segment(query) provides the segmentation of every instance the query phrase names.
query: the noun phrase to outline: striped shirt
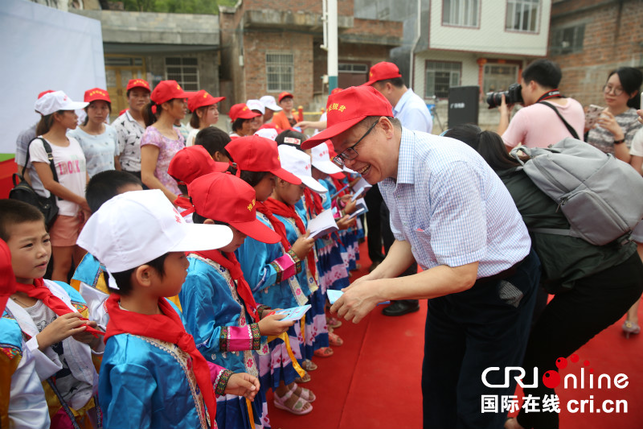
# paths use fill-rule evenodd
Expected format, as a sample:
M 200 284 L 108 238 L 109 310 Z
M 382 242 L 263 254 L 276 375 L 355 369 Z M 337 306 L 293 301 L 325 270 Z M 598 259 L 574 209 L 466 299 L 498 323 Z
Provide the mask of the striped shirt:
M 391 228 L 397 240 L 408 241 L 417 262 L 424 270 L 441 265 L 455 267 L 479 261 L 478 278 L 487 277 L 500 273 L 525 258 L 530 251 L 531 241 L 526 228 L 512 198 L 499 178 L 487 164 L 472 148 L 456 140 L 403 129 L 399 153 L 397 180 L 388 178 L 379 183 L 381 192 L 390 211 Z

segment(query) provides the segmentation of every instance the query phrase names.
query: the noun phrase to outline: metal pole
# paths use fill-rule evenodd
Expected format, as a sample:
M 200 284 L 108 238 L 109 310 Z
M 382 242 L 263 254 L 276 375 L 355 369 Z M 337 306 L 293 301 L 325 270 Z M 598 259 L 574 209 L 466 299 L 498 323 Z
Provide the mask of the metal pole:
M 328 66 L 327 70 L 328 78 L 328 87 L 329 93 L 338 86 L 338 32 L 337 25 L 338 21 L 337 17 L 338 15 L 337 10 L 338 12 L 337 0 L 327 0 L 328 24 L 328 36 L 327 40 L 328 54 Z

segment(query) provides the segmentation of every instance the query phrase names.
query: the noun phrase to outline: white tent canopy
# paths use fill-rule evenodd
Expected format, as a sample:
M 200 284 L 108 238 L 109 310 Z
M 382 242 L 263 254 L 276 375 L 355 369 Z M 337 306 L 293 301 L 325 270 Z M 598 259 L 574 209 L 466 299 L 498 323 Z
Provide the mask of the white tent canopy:
M 62 90 L 76 101 L 82 101 L 85 90 L 96 87 L 106 88 L 106 83 L 101 28 L 99 21 L 48 7 L 24 0 L 1 0 L 0 5 L 0 75 L 3 89 L 3 101 L 0 107 L 0 153 L 15 153 L 15 140 L 19 133 L 39 120 L 40 116 L 34 112 L 34 106 L 38 93 L 47 90 Z

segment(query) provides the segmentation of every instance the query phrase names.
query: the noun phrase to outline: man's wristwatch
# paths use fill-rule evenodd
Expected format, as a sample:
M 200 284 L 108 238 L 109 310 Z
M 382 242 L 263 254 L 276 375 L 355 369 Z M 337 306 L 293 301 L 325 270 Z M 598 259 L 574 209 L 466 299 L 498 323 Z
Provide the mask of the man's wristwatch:
M 619 140 L 614 140 L 614 145 L 621 144 L 625 142 L 625 138 L 623 138 Z

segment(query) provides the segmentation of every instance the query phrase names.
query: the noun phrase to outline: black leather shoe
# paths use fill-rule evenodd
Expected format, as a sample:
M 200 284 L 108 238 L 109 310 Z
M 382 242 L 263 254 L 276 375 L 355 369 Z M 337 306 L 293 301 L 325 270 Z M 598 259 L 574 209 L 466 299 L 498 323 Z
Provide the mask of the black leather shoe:
M 401 301 L 394 301 L 387 307 L 383 309 L 382 314 L 389 316 L 400 316 L 414 312 L 419 311 L 419 302 L 416 300 L 403 300 Z

